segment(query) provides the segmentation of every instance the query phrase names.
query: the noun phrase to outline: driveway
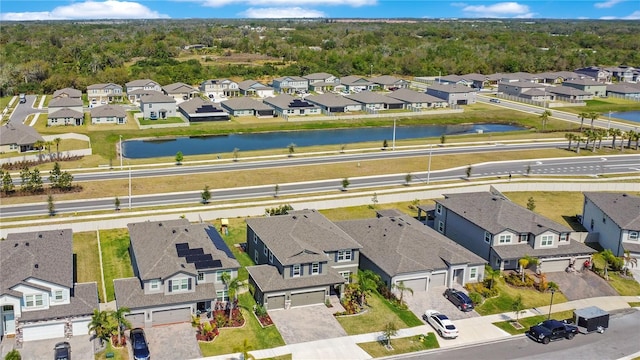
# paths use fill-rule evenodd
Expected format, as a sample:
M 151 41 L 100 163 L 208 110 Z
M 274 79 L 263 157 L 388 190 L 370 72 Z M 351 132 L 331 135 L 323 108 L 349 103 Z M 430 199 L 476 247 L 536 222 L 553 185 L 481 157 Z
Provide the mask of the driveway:
M 409 293 L 404 295 L 404 300 L 412 312 L 421 319 L 426 309 L 434 309 L 448 316 L 450 319 L 455 320 L 470 318 L 480 316 L 476 311 L 465 312 L 458 310 L 457 307 L 444 297 L 443 294 L 446 289 L 445 285 L 431 288 L 426 292 L 416 292 L 412 295 Z M 463 290 L 463 287 L 455 286 L 456 289 Z
M 43 340 L 24 342 L 21 349 L 18 349 L 21 355 L 22 359 L 52 359 L 54 354 L 53 350 L 56 343 L 66 341 L 70 343 L 71 349 L 71 358 L 75 360 L 94 360 L 94 351 L 93 342 L 90 335 L 82 335 L 80 336 L 73 336 L 67 340 L 63 338 Z
M 559 285 L 559 288 L 569 301 L 604 296 L 615 296 L 619 295 L 606 281 L 591 271 L 585 270 L 587 271 L 569 273 L 565 272 L 554 272 L 546 273 L 547 280 L 554 282 Z
M 153 327 L 144 329 L 149 345 L 151 359 L 158 360 L 193 359 L 202 357 L 198 343 L 195 337 L 195 330 L 190 323 L 182 323 L 180 324 L 166 325 Z M 130 359 L 134 359 L 131 348 L 129 344 Z
M 347 336 L 345 331 L 333 315 L 335 312 L 344 310 L 338 305 L 328 309 L 324 304 L 304 307 L 294 308 L 283 310 L 272 310 L 268 312 L 270 316 L 286 344 L 292 344 Z

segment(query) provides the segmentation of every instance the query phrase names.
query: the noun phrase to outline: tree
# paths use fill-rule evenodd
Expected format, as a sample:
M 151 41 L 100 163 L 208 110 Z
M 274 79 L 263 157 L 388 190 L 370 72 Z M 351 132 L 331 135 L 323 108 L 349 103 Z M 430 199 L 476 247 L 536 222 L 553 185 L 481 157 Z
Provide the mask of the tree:
M 493 269 L 490 265 L 486 265 L 485 268 L 485 274 L 490 280 L 489 290 L 490 289 L 492 289 L 494 285 L 495 279 L 495 278 L 500 276 L 500 269 Z
M 598 119 L 600 115 L 599 113 L 595 112 L 590 112 L 588 115 L 588 116 L 591 120 L 590 128 L 591 127 L 593 130 L 594 126 L 594 121 Z
M 117 211 L 121 210 L 120 209 L 121 202 L 118 196 L 116 196 L 114 202 L 116 212 Z
M 386 323 L 384 327 L 382 332 L 382 336 L 386 341 L 386 345 L 387 347 L 391 347 L 391 342 L 390 344 L 391 337 L 397 335 L 398 329 L 394 321 L 388 321 L 390 322 Z
M 470 165 L 469 164 L 467 168 L 466 169 L 466 173 L 465 171 L 467 179 L 469 179 L 472 173 L 472 166 Z
M 374 192 L 372 198 L 371 197 L 372 204 L 372 208 L 375 208 L 378 203 L 378 200 L 377 193 Z
M 183 153 L 180 151 L 178 151 L 175 157 L 176 165 L 181 165 L 182 162 L 184 158 Z
M 51 216 L 55 216 L 55 206 L 53 197 L 50 193 L 47 198 L 48 212 L 50 217 Z
M 527 201 L 527 205 L 526 205 L 528 210 L 533 211 L 535 210 L 536 204 L 535 206 L 535 201 L 533 197 L 529 197 Z
M 118 309 L 110 313 L 111 317 L 118 324 L 117 329 L 119 340 L 119 344 L 122 345 L 123 343 L 124 328 L 131 328 L 132 326 L 131 322 L 126 318 L 126 314 L 130 313 L 130 309 L 126 307 L 122 306 L 123 307 L 118 307 Z
M 511 305 L 511 310 L 515 312 L 516 318 L 516 322 L 520 321 L 519 320 L 519 315 L 524 312 L 525 308 L 521 294 L 519 294 L 513 301 Z
M 279 196 L 279 192 L 280 188 L 278 184 L 277 183 L 274 187 L 274 197 L 278 198 L 277 197 Z
M 393 287 L 400 292 L 400 300 L 399 298 L 400 304 L 403 304 L 403 296 L 405 291 L 406 291 L 413 295 L 414 292 L 412 288 L 409 287 L 404 284 L 404 281 L 400 281 L 398 282 L 393 284 Z
M 529 175 L 530 175 L 531 171 L 531 166 L 532 165 L 528 164 L 525 170 L 526 174 Z
M 21 170 L 20 172 L 21 184 L 21 190 L 24 191 L 30 191 L 29 186 L 30 172 L 30 168 L 29 170 L 28 166 L 24 165 Z
M 542 121 L 542 131 L 545 131 L 548 120 L 549 117 L 553 115 L 552 114 L 550 110 L 544 110 L 540 116 L 540 117 Z
M 624 254 L 621 258 L 624 263 L 624 265 L 623 269 L 627 269 L 638 266 L 638 260 L 637 258 L 632 256 L 629 250 L 625 250 Z
M 628 136 L 626 132 L 621 131 L 620 136 L 620 151 L 623 151 L 624 145 L 624 140 L 628 138 Z
M 14 350 L 9 351 L 4 358 L 6 360 L 20 360 L 22 359 L 21 355 L 17 349 L 12 349 Z
M 358 270 L 356 278 L 357 282 L 357 286 L 360 296 L 360 304 L 363 305 L 367 303 L 366 299 L 368 295 L 378 290 L 379 275 L 370 270 Z
M 56 146 L 56 158 L 59 159 L 60 155 L 59 150 L 59 146 L 62 141 L 63 140 L 59 137 L 55 137 L 57 138 L 54 138 L 53 142 Z
M 388 142 L 385 138 L 383 141 L 383 149 L 387 149 L 388 147 Z
M 15 187 L 13 183 L 13 180 L 9 171 L 4 172 L 3 170 L 2 173 L 2 192 L 6 195 L 7 195 L 13 192 Z
M 518 261 L 521 268 L 522 281 L 524 282 L 525 271 L 529 266 L 536 265 L 539 263 L 538 259 L 530 256 L 526 255 L 520 259 Z
M 38 140 L 34 142 L 33 147 L 37 149 L 38 151 L 38 157 L 41 158 L 43 147 L 44 149 L 45 143 L 45 142 L 41 140 Z
M 344 153 L 346 148 L 346 144 L 341 144 L 340 147 L 340 153 Z
M 291 143 L 288 145 L 289 157 L 292 157 L 295 151 L 295 149 L 296 145 L 293 143 Z
M 201 197 L 204 204 L 207 204 L 211 198 L 212 195 L 207 184 L 201 194 Z
M 583 127 L 584 119 L 589 117 L 589 113 L 585 112 L 580 112 L 582 113 L 578 114 L 578 118 L 579 116 L 581 120 L 580 127 L 580 131 L 582 131 Z
M 446 134 L 443 133 L 440 137 L 440 142 L 441 144 L 445 144 L 446 140 Z
M 612 149 L 615 149 L 616 147 L 615 145 L 617 137 L 620 136 L 621 136 L 622 132 L 620 129 L 614 128 L 612 128 L 608 130 L 608 135 L 612 136 Z
M 255 360 L 255 357 L 248 352 L 253 350 L 253 348 L 249 343 L 248 339 L 244 338 L 242 345 L 239 347 L 234 348 L 233 351 L 236 352 L 240 353 L 242 356 L 242 360 Z
M 574 138 L 574 139 L 576 142 L 576 153 L 579 154 L 580 152 L 580 143 L 585 139 L 579 135 Z
M 43 184 L 41 176 L 38 168 L 35 168 L 34 170 L 30 172 L 29 183 L 29 188 L 30 188 L 32 192 L 41 192 L 43 189 Z
M 344 178 L 342 181 L 342 190 L 345 191 L 346 191 L 348 187 L 350 184 L 349 180 L 347 179 L 349 178 Z
M 412 180 L 412 175 L 411 173 L 407 173 L 405 176 L 405 186 L 409 186 Z
M 229 301 L 229 319 L 232 320 L 233 310 L 238 299 L 237 297 L 239 289 L 245 286 L 249 287 L 249 285 L 242 282 L 236 277 L 232 278 L 230 272 L 224 271 L 221 276 L 221 280 L 226 287 L 228 292 L 229 299 L 233 298 L 233 301 Z
M 113 332 L 113 325 L 110 323 L 109 314 L 107 311 L 101 311 L 98 309 L 94 309 L 92 317 L 90 322 L 88 325 L 88 329 L 90 333 L 93 332 L 97 338 L 103 340 L 107 340 Z
M 571 146 L 572 142 L 575 138 L 576 135 L 572 133 L 565 133 L 565 136 L 563 137 L 569 141 L 568 146 L 568 150 L 571 151 Z
M 62 173 L 61 168 L 58 162 L 55 162 L 53 168 L 49 173 L 50 173 L 49 180 L 53 188 L 58 188 L 59 186 L 59 179 Z
M 234 148 L 233 151 L 233 158 L 236 163 L 238 160 L 239 152 L 239 148 Z

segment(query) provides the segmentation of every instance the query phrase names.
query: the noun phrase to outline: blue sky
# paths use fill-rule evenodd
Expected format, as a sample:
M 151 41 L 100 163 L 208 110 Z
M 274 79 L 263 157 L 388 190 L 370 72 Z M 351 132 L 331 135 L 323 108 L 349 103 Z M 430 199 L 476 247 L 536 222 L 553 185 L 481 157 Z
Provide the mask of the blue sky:
M 333 18 L 536 18 L 577 19 L 617 19 L 640 20 L 640 0 L 606 0 L 588 1 L 554 0 L 508 1 L 498 2 L 473 0 L 469 1 L 393 0 L 91 0 L 43 0 L 39 1 L 11 0 L 0 0 L 0 21 L 41 20 L 107 19 L 143 19 L 166 18 L 179 19 L 192 18 Z

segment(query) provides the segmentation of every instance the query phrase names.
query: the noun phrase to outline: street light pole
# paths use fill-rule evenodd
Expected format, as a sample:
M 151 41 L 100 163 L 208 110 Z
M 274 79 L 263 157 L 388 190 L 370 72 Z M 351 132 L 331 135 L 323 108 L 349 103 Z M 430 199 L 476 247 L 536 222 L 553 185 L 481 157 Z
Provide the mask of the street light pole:
M 611 112 L 609 109 L 609 111 L 608 115 L 609 113 L 608 119 L 607 130 L 611 129 L 610 128 L 611 120 Z
M 122 135 L 120 135 L 119 138 L 119 144 L 120 150 L 119 148 L 120 154 L 120 168 L 122 171 L 123 167 L 123 156 L 122 139 Z
M 132 206 L 131 201 L 132 203 L 132 197 L 131 174 L 131 167 L 129 167 L 129 208 L 130 210 Z
M 372 77 L 373 65 L 374 64 L 370 64 L 370 77 Z
M 428 165 L 427 183 L 428 185 L 430 181 L 430 172 L 431 166 L 432 152 L 432 148 L 433 144 L 430 144 L 429 158 Z
M 394 118 L 393 128 L 392 143 L 392 150 L 395 150 L 395 146 L 396 132 L 396 119 Z
M 555 294 L 555 289 L 553 288 L 551 288 L 551 299 L 549 308 L 548 321 L 550 318 L 551 314 L 551 310 L 553 302 L 554 292 Z

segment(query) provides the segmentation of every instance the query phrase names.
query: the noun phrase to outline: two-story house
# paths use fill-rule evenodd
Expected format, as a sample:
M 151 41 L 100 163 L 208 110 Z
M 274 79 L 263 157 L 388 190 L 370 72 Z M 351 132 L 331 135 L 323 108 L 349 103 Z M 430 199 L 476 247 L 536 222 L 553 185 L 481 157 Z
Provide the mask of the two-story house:
M 6 240 L 0 242 L 0 335 L 5 336 L 15 336 L 17 342 L 30 341 L 88 335 L 88 326 L 94 309 L 98 308 L 97 283 L 74 283 L 74 259 L 72 233 L 71 229 L 55 230 L 8 234 Z
M 199 90 L 191 86 L 181 82 L 169 84 L 162 87 L 162 92 L 166 95 L 173 98 L 178 102 L 186 101 L 195 97 L 199 96 Z
M 238 83 L 238 87 L 241 94 L 245 96 L 253 96 L 261 98 L 270 97 L 274 97 L 274 88 L 263 84 L 257 81 L 253 80 L 246 80 Z
M 584 79 L 578 79 L 568 80 L 562 83 L 563 85 L 584 91 L 589 93 L 596 97 L 605 97 L 607 90 L 607 85 L 594 80 L 592 79 L 586 78 Z
M 112 83 L 103 83 L 99 84 L 94 84 L 87 86 L 87 96 L 90 103 L 101 103 L 103 104 L 121 100 L 123 95 L 123 89 L 120 85 Z
M 485 260 L 417 220 L 397 210 L 377 211 L 377 218 L 358 220 L 342 221 L 335 223 L 362 246 L 359 263 L 362 270 L 370 270 L 379 275 L 391 290 L 401 281 L 415 292 L 424 292 L 436 287 L 453 287 L 454 282 L 462 286 L 469 282 L 477 282 L 483 279 Z
M 585 67 L 577 69 L 573 71 L 579 74 L 585 75 L 600 83 L 610 83 L 612 79 L 612 73 L 602 68 L 595 66 L 588 66 L 590 67 Z
M 336 86 L 339 88 L 340 83 L 340 79 L 334 75 L 327 73 L 322 72 L 318 73 L 311 73 L 302 77 L 308 80 L 309 88 L 308 86 L 309 91 L 318 92 L 328 92 L 336 90 Z
M 162 88 L 159 83 L 149 79 L 138 79 L 126 83 L 125 86 L 126 91 L 129 101 L 134 102 L 139 101 L 141 95 L 148 93 L 150 91 L 161 92 Z
M 202 93 L 207 95 L 210 99 L 223 98 L 229 97 L 236 96 L 240 93 L 239 84 L 233 80 L 227 79 L 211 79 L 204 81 L 200 84 L 199 89 Z
M 571 229 L 512 202 L 502 195 L 489 192 L 479 192 L 475 193 L 446 194 L 444 199 L 436 200 L 434 226 L 436 230 L 488 261 L 494 269 L 509 270 L 518 268 L 518 260 L 526 255 L 538 258 L 540 262 L 535 271 L 544 272 L 564 271 L 572 264 L 577 271 L 581 269 L 585 260 L 589 259 L 595 251 L 586 245 L 571 238 Z
M 270 310 L 324 303 L 334 291 L 342 292 L 342 285 L 350 281 L 351 275 L 357 273 L 361 245 L 316 210 L 293 211 L 286 215 L 247 219 L 247 252 L 256 265 L 247 267 L 249 274 L 249 282 L 255 289 L 254 295 L 257 302 Z
M 552 93 L 546 90 L 551 87 L 538 83 L 521 81 L 507 82 L 502 81 L 498 83 L 498 92 L 502 93 L 506 95 L 513 96 L 538 101 L 551 100 Z
M 84 122 L 83 102 L 81 98 L 62 96 L 64 97 L 55 97 L 50 101 L 48 106 L 47 125 L 50 126 L 57 126 L 64 125 L 81 126 Z
M 192 224 L 185 219 L 134 223 L 128 224 L 130 240 L 129 252 L 135 277 L 113 280 L 117 307 L 127 307 L 132 311 L 126 316 L 134 327 L 141 327 L 190 321 L 192 315 L 210 311 L 219 302 L 229 301 L 228 290 L 223 282 L 223 273 L 227 272 L 231 278 L 236 278 L 239 264 L 215 228 L 206 223 Z
M 54 91 L 52 98 L 52 99 L 61 98 L 75 98 L 80 99 L 82 95 L 82 91 L 72 88 L 65 88 Z
M 476 90 L 469 87 L 455 84 L 454 85 L 438 84 L 432 84 L 427 89 L 426 93 L 433 96 L 446 100 L 451 105 L 468 105 L 476 103 Z
M 140 97 L 140 108 L 144 118 L 153 120 L 160 119 L 164 119 L 177 116 L 177 108 L 176 101 L 174 98 L 155 91 L 151 91 Z
M 309 87 L 309 80 L 305 78 L 298 76 L 285 76 L 277 78 L 272 80 L 272 86 L 276 92 L 283 94 L 287 94 L 306 93 Z
M 589 233 L 597 235 L 599 244 L 605 249 L 609 249 L 617 256 L 623 256 L 625 251 L 629 251 L 632 256 L 640 259 L 640 197 L 624 193 L 585 192 L 582 216 L 582 224 Z

